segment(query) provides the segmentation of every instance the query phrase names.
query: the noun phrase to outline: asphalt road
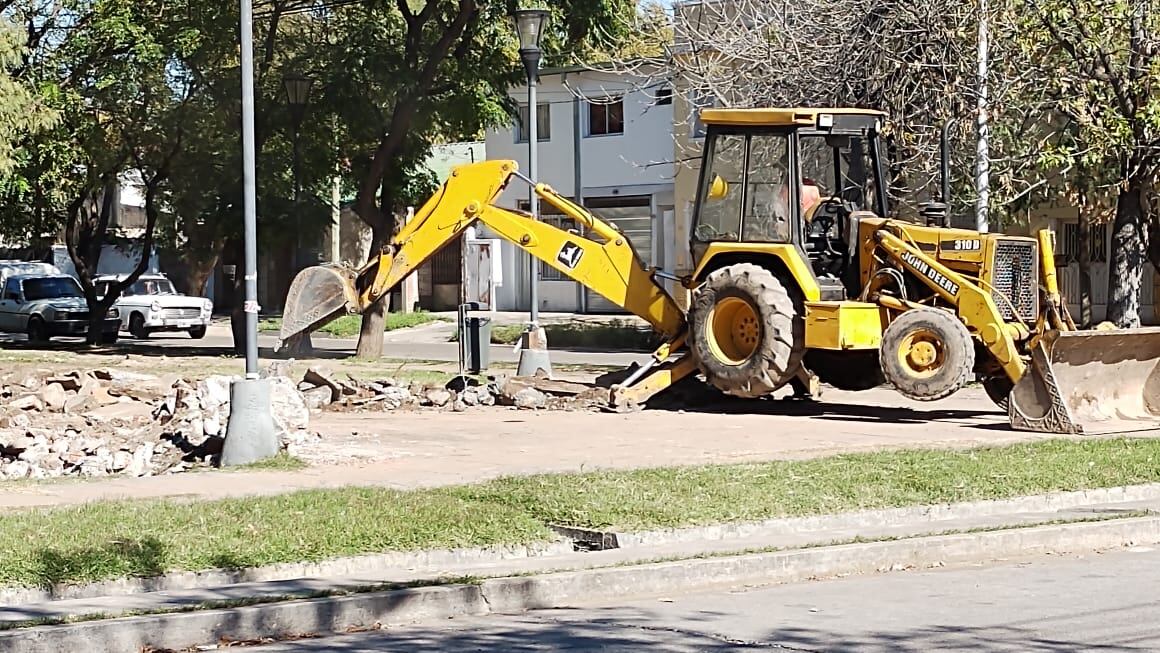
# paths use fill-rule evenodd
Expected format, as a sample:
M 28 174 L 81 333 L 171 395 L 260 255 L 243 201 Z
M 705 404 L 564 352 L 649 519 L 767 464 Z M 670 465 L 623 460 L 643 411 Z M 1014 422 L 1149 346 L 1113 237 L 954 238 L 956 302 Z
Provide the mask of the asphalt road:
M 759 589 L 630 601 L 602 607 L 544 611 L 510 617 L 452 620 L 434 624 L 259 647 L 256 652 L 356 653 L 451 651 L 661 651 L 678 653 L 764 650 L 917 653 L 935 651 L 1044 653 L 1160 651 L 1160 553 L 1149 548 L 1103 554 L 1058 556 L 968 568 L 886 574 Z

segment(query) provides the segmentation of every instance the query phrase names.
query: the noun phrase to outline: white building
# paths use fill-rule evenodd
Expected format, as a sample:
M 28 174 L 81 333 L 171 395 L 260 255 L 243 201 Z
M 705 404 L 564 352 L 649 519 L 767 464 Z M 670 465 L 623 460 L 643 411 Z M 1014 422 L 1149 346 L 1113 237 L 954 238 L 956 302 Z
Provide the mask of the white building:
M 538 179 L 569 198 L 580 200 L 586 207 L 618 227 L 627 234 L 646 263 L 668 269 L 675 259 L 673 230 L 674 174 L 673 110 L 671 88 L 618 73 L 594 71 L 588 68 L 542 70 L 537 99 L 539 120 Z M 615 306 L 545 265 L 539 265 L 539 298 L 541 311 L 582 312 L 615 312 Z M 502 246 L 503 284 L 496 293 L 497 310 L 528 310 L 530 290 L 530 257 L 506 241 Z M 527 136 L 518 118 L 510 128 L 489 133 L 485 141 L 488 159 L 515 159 L 525 173 L 529 170 Z M 526 184 L 513 183 L 501 198 L 501 206 L 527 209 L 528 191 Z M 572 230 L 576 225 L 541 202 L 541 216 Z M 515 87 L 510 92 L 525 119 L 528 115 L 526 87 Z

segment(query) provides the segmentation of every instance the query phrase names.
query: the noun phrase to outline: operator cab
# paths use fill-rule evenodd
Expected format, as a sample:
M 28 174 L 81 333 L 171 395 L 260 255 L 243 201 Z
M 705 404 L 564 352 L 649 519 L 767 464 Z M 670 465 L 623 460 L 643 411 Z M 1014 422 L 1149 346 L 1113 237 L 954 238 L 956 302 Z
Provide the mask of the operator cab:
M 842 300 L 858 295 L 857 247 L 853 245 L 857 219 L 868 212 L 885 217 L 887 201 L 880 136 L 885 113 L 859 109 L 796 109 L 707 109 L 700 114 L 707 130 L 692 232 L 693 260 L 701 260 L 710 243 L 792 244 L 804 254 L 821 289 L 823 300 Z

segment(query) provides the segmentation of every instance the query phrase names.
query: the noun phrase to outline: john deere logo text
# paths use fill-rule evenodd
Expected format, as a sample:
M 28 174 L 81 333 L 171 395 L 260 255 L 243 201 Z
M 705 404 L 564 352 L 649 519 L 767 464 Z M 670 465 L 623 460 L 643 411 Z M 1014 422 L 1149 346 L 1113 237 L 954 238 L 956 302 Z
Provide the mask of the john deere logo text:
M 903 252 L 901 257 L 904 263 L 910 267 L 917 273 L 926 277 L 939 287 L 952 296 L 957 296 L 960 287 L 944 275 L 939 272 L 913 253 L 907 252 Z

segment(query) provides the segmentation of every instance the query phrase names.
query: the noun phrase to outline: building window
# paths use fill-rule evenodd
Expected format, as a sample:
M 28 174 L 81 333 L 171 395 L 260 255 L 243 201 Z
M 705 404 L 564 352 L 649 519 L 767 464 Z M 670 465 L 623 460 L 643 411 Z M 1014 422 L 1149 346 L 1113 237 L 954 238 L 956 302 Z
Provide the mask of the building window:
M 669 106 L 673 104 L 673 91 L 671 87 L 661 87 L 656 92 L 654 104 L 656 106 Z
M 551 135 L 550 104 L 537 104 L 537 142 L 545 142 L 550 141 Z M 528 138 L 527 127 L 530 117 L 527 105 L 521 105 L 518 110 L 518 114 L 515 126 L 517 143 L 528 143 Z
M 588 136 L 620 135 L 624 133 L 624 110 L 623 97 L 613 100 L 588 103 L 589 127 Z
M 1056 262 L 1058 266 L 1064 267 L 1074 262 L 1079 263 L 1079 226 L 1076 222 L 1061 224 L 1061 230 L 1056 235 Z M 1107 249 L 1108 225 L 1104 224 L 1098 225 L 1094 224 L 1089 226 L 1090 234 L 1089 239 L 1090 263 L 1107 263 Z

